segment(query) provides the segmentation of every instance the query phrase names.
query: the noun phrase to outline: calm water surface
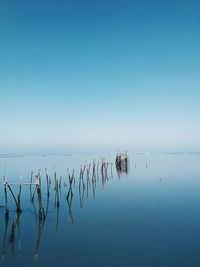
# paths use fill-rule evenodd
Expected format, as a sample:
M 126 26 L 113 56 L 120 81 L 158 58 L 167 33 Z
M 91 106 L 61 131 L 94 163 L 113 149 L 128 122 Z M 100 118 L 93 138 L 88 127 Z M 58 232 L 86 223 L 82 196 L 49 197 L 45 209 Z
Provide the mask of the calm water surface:
M 130 168 L 128 173 L 117 173 L 114 164 L 112 171 L 109 165 L 107 178 L 102 180 L 100 169 L 96 174 L 94 183 L 90 172 L 89 182 L 85 173 L 84 182 L 79 191 L 79 177 L 80 165 L 89 164 L 95 158 L 100 161 L 102 157 L 110 162 L 114 162 L 115 154 L 110 153 L 103 155 L 93 155 L 33 156 L 0 158 L 0 174 L 2 178 L 6 174 L 8 182 L 18 182 L 23 175 L 23 182 L 29 182 L 31 170 L 36 175 L 41 168 L 42 182 L 42 203 L 47 216 L 45 221 L 40 221 L 38 215 L 38 206 L 37 199 L 35 195 L 35 211 L 30 198 L 29 186 L 22 187 L 22 197 L 21 201 L 22 213 L 17 216 L 13 199 L 9 193 L 9 218 L 5 218 L 5 207 L 3 179 L 0 188 L 0 243 L 1 255 L 0 266 L 7 266 L 107 266 L 166 267 L 193 267 L 200 266 L 200 155 L 140 155 L 130 154 Z M 74 193 L 69 202 L 66 198 L 69 188 L 69 184 L 67 176 L 67 168 L 75 170 L 75 184 L 72 189 Z M 63 176 L 59 193 L 60 206 L 55 204 L 54 176 L 54 167 L 58 177 Z M 46 167 L 52 181 L 49 200 L 47 194 L 45 172 Z M 16 195 L 19 188 L 15 186 L 13 189 Z M 12 230 L 13 221 L 16 227 Z

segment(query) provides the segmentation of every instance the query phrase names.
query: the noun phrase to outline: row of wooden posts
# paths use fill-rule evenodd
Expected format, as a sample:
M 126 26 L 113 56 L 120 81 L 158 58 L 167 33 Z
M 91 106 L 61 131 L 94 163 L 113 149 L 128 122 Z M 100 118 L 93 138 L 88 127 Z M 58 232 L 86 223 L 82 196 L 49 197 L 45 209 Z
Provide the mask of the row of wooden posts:
M 20 246 L 20 218 L 22 210 L 21 203 L 22 186 L 29 186 L 31 204 L 33 208 L 37 232 L 34 255 L 35 261 L 37 261 L 39 254 L 39 249 L 43 230 L 48 213 L 49 208 L 49 204 L 51 184 L 54 182 L 54 191 L 55 199 L 54 204 L 56 211 L 56 230 L 58 231 L 59 212 L 61 189 L 62 187 L 67 188 L 66 199 L 68 207 L 68 223 L 73 223 L 72 204 L 74 188 L 77 183 L 79 196 L 80 208 L 83 208 L 84 197 L 86 191 L 86 196 L 88 199 L 89 189 L 93 190 L 92 191 L 93 198 L 95 198 L 96 182 L 101 180 L 102 188 L 108 179 L 113 177 L 113 164 L 102 160 L 101 162 L 94 160 L 91 164 L 81 165 L 79 174 L 77 178 L 75 176 L 75 171 L 67 169 L 67 178 L 63 181 L 62 177 L 57 175 L 56 169 L 54 167 L 53 179 L 49 176 L 47 168 L 45 170 L 45 177 L 46 179 L 42 180 L 41 170 L 39 170 L 35 176 L 32 170 L 29 183 L 23 183 L 21 176 L 19 183 L 8 183 L 7 178 L 3 176 L 5 203 L 5 228 L 1 254 L 1 258 L 5 257 L 9 246 L 11 247 L 12 254 L 14 254 L 15 231 L 18 229 L 19 248 Z M 12 223 L 11 232 L 9 238 L 7 239 L 9 215 L 8 192 L 11 195 L 16 206 L 16 219 Z M 44 203 L 42 196 L 42 184 L 46 181 L 46 204 L 44 209 Z M 124 169 L 122 165 L 115 166 L 118 174 Z M 13 190 L 12 186 L 18 186 L 19 188 L 17 194 Z M 35 203 L 36 197 L 37 199 L 38 208 L 36 208 Z M 127 171 L 127 165 L 125 171 Z
M 85 165 L 80 167 L 79 181 L 76 181 L 74 169 L 70 174 L 70 169 L 67 169 L 67 180 L 62 183 L 62 178 L 62 176 L 58 177 L 54 167 L 54 179 L 55 201 L 57 206 L 60 206 L 59 192 L 61 189 L 62 184 L 66 187 L 68 186 L 68 190 L 66 198 L 69 204 L 73 195 L 73 186 L 78 182 L 79 193 L 84 192 L 86 188 L 88 189 L 92 182 L 93 190 L 96 185 L 96 176 L 98 176 L 100 169 L 102 181 L 102 187 L 108 178 L 108 167 L 111 166 L 110 170 L 112 175 L 112 170 L 113 164 L 105 161 L 99 162 L 93 161 L 92 164 Z M 7 215 L 9 214 L 8 193 L 9 192 L 13 199 L 16 206 L 16 213 L 22 213 L 21 202 L 21 198 L 22 186 L 29 186 L 30 190 L 30 199 L 33 204 L 36 194 L 37 196 L 38 202 L 39 216 L 45 217 L 44 209 L 42 203 L 42 188 L 41 190 L 42 181 L 41 170 L 39 170 L 37 174 L 34 182 L 34 175 L 33 171 L 31 172 L 30 181 L 29 183 L 23 183 L 21 176 L 19 183 L 9 183 L 5 175 L 3 178 L 4 189 L 5 203 L 5 210 Z M 52 180 L 48 173 L 47 168 L 45 170 L 47 199 L 50 194 L 50 189 L 52 182 Z M 19 189 L 17 195 L 14 192 L 12 188 L 14 186 L 19 186 Z M 91 181 L 90 178 L 90 173 L 91 175 Z M 94 189 L 93 194 L 94 196 Z
M 87 192 L 87 199 L 88 195 L 89 188 L 92 188 L 93 194 L 93 199 L 95 196 L 96 182 L 99 178 L 99 172 L 101 177 L 102 187 L 105 183 L 112 175 L 113 164 L 105 161 L 99 162 L 94 161 L 88 165 L 84 165 L 80 167 L 79 179 L 75 179 L 75 171 L 67 169 L 67 178 L 64 182 L 62 178 L 57 175 L 55 168 L 54 169 L 53 179 L 49 176 L 47 169 L 45 169 L 46 185 L 46 191 L 47 201 L 44 209 L 42 194 L 42 179 L 41 170 L 38 171 L 37 175 L 34 176 L 34 172 L 31 172 L 30 181 L 29 183 L 23 183 L 21 176 L 19 183 L 9 183 L 4 175 L 3 179 L 4 183 L 5 207 L 5 229 L 2 248 L 1 254 L 1 258 L 4 258 L 10 245 L 12 253 L 14 255 L 14 249 L 15 235 L 16 229 L 18 229 L 19 241 L 20 245 L 20 218 L 22 210 L 21 203 L 21 194 L 23 186 L 29 186 L 30 194 L 30 200 L 34 211 L 36 227 L 37 227 L 37 236 L 35 245 L 35 249 L 34 256 L 36 262 L 39 255 L 39 250 L 41 238 L 43 230 L 48 213 L 49 206 L 50 190 L 52 182 L 54 179 L 54 188 L 55 198 L 54 205 L 56 209 L 57 213 L 56 224 L 56 228 L 58 231 L 59 209 L 60 205 L 60 201 L 61 187 L 63 186 L 67 188 L 66 200 L 68 205 L 68 223 L 73 223 L 72 206 L 73 193 L 75 185 L 78 185 L 79 198 L 80 204 L 80 208 L 83 208 L 83 203 L 85 191 Z M 9 192 L 13 199 L 16 206 L 16 211 L 17 217 L 13 221 L 9 238 L 7 239 L 9 217 L 8 194 Z M 15 186 L 19 186 L 19 188 L 17 196 L 12 187 Z M 37 198 L 38 208 L 36 208 L 35 203 L 35 198 Z

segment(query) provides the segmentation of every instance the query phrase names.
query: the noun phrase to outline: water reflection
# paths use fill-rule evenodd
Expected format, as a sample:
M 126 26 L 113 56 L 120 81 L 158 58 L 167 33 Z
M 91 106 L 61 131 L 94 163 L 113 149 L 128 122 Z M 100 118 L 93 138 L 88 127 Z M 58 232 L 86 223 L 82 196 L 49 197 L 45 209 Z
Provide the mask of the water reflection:
M 35 245 L 34 256 L 34 260 L 37 261 L 39 256 L 39 252 L 41 240 L 44 227 L 45 223 L 46 216 L 45 218 L 41 216 L 37 216 L 36 221 L 35 219 L 37 232 L 36 235 L 36 240 Z
M 20 219 L 21 213 L 16 213 L 16 218 L 13 220 L 12 221 L 11 226 L 12 224 L 10 231 L 8 231 L 9 229 L 9 217 L 8 213 L 5 213 L 4 220 L 4 232 L 2 244 L 1 255 L 1 260 L 5 260 L 4 259 L 8 252 L 9 247 L 11 251 L 11 255 L 14 256 L 15 254 L 15 242 L 19 243 L 18 244 L 18 249 L 20 252 L 21 248 L 21 242 L 20 223 Z M 16 230 L 17 232 L 17 242 L 15 238 L 16 234 Z

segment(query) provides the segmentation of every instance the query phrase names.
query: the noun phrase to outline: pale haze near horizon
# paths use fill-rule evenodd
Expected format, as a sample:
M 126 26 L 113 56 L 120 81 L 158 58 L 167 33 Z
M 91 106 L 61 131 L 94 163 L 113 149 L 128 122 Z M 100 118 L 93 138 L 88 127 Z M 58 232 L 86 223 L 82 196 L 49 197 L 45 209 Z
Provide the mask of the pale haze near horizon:
M 200 92 L 199 88 L 200 80 L 200 22 L 199 17 L 200 5 L 198 1 L 62 1 L 26 1 L 2 0 L 0 4 L 0 23 L 1 27 L 0 48 L 0 110 L 1 114 L 0 153 L 35 152 L 64 152 L 75 149 L 131 149 L 135 151 L 200 151 Z

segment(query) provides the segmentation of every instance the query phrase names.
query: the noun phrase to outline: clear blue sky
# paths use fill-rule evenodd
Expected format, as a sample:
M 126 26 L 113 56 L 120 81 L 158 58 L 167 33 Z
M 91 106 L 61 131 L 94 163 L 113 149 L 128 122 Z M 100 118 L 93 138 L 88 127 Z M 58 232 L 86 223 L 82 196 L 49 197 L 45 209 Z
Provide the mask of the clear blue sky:
M 169 0 L 165 1 L 157 0 L 83 0 L 0 0 L 0 142 L 0 153 L 23 151 L 64 151 L 71 147 L 121 147 L 132 148 L 136 151 L 160 150 L 175 151 L 200 151 L 200 2 L 192 0 Z

